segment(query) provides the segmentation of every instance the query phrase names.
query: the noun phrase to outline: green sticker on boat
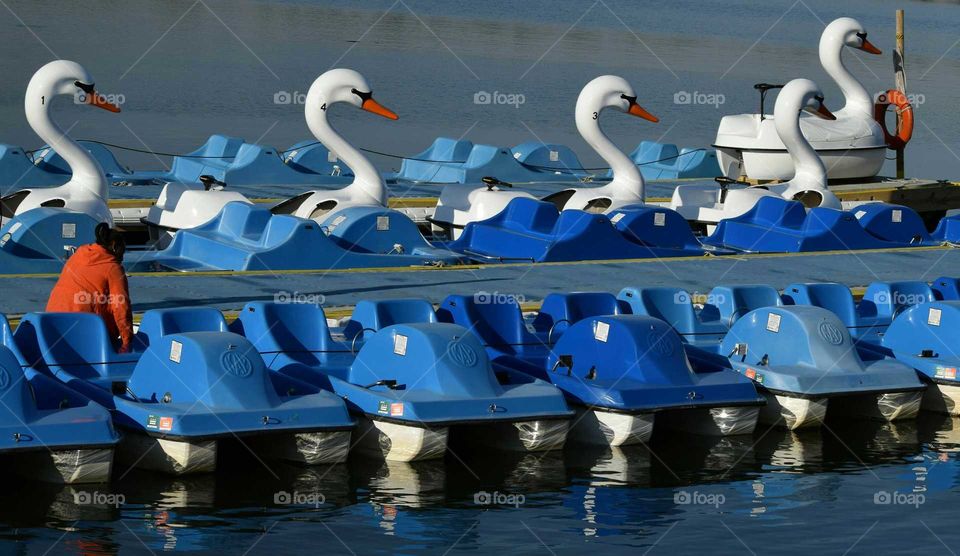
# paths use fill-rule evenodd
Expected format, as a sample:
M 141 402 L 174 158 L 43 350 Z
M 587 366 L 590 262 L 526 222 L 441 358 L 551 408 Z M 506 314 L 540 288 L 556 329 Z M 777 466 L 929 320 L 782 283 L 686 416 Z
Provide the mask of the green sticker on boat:
M 389 403 L 386 401 L 380 401 L 378 405 L 378 413 L 383 414 L 388 414 L 389 412 Z
M 763 375 L 758 373 L 756 376 L 755 381 L 762 384 L 764 379 Z
M 159 420 L 160 420 L 159 416 L 150 414 L 148 417 L 146 425 L 147 429 L 159 429 Z

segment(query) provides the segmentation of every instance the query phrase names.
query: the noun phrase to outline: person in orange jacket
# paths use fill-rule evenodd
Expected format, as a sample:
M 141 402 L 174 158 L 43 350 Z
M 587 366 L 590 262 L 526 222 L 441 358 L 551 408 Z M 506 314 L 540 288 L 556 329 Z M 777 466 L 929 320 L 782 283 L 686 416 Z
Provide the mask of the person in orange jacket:
M 122 263 L 126 245 L 122 235 L 104 223 L 99 223 L 95 230 L 96 243 L 80 246 L 68 259 L 50 295 L 46 308 L 47 312 L 86 312 L 100 315 L 104 322 L 111 337 L 120 339 L 119 353 L 129 352 L 133 338 L 132 317 L 127 279 Z

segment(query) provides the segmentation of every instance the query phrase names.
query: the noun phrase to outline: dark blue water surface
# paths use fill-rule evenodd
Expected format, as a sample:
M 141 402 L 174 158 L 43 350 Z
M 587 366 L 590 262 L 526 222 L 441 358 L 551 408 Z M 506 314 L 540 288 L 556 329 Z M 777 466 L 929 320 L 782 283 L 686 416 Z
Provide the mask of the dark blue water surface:
M 55 487 L 8 480 L 0 498 L 0 550 L 16 554 L 81 553 L 104 554 L 174 551 L 252 554 L 527 553 L 531 554 L 684 553 L 820 553 L 825 554 L 954 553 L 960 543 L 960 533 L 955 526 L 960 444 L 960 421 L 924 414 L 919 421 L 893 425 L 873 423 L 832 424 L 822 430 L 795 434 L 761 427 L 753 437 L 714 439 L 677 435 L 655 436 L 650 446 L 598 451 L 569 446 L 561 453 L 518 455 L 458 445 L 441 461 L 410 464 L 382 463 L 355 457 L 348 464 L 308 469 L 254 461 L 240 448 L 221 457 L 218 474 L 180 479 L 123 470 L 111 486 Z M 83 497 L 99 497 L 100 505 L 76 504 Z M 281 505 L 284 497 L 300 504 Z

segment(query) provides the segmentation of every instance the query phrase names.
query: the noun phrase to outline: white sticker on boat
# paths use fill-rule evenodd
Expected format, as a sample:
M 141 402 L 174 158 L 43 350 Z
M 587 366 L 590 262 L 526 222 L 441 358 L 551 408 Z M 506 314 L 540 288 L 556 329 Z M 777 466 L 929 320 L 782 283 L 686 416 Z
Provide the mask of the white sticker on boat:
M 928 325 L 933 326 L 940 326 L 941 322 L 942 310 L 940 309 L 930 307 L 928 313 Z
M 767 330 L 771 332 L 778 333 L 780 328 L 781 320 L 781 315 L 774 313 L 768 313 L 768 317 L 766 327 Z
M 22 227 L 22 222 L 18 221 L 13 224 L 9 227 L 8 233 L 13 234 Z
M 72 239 L 76 238 L 76 223 L 63 223 L 61 229 L 61 237 L 64 239 Z
M 340 215 L 336 217 L 335 218 L 331 224 L 331 227 L 336 227 L 347 219 L 347 217 L 342 215 Z
M 519 159 L 521 157 L 522 153 L 518 152 L 514 152 L 513 156 L 514 156 L 515 159 Z
M 394 338 L 394 353 L 401 356 L 405 356 L 407 347 L 407 343 L 408 337 L 404 335 L 400 334 L 396 334 Z
M 172 341 L 171 344 L 169 358 L 172 361 L 176 363 L 180 363 L 181 359 L 182 347 L 182 343 L 178 341 Z
M 388 231 L 390 228 L 390 223 L 389 216 L 377 216 L 377 222 L 376 227 L 377 231 Z
M 601 321 L 597 321 L 595 327 L 595 340 L 602 342 L 607 342 L 609 333 L 609 324 Z
M 551 150 L 549 155 L 549 159 L 551 162 L 555 162 L 559 161 L 559 152 L 555 150 Z
M 894 209 L 891 213 L 891 218 L 893 223 L 898 223 L 902 222 L 902 210 L 898 209 Z
M 625 215 L 626 214 L 622 212 L 618 212 L 611 218 L 611 222 L 614 224 L 618 223 Z
M 855 216 L 858 220 L 862 218 L 866 213 L 866 211 L 860 210 L 855 213 Z
M 337 162 L 338 160 L 338 156 L 335 152 L 331 151 L 328 151 L 327 160 L 328 162 L 333 163 Z
M 654 213 L 654 225 L 660 227 L 665 226 L 665 213 L 659 212 Z

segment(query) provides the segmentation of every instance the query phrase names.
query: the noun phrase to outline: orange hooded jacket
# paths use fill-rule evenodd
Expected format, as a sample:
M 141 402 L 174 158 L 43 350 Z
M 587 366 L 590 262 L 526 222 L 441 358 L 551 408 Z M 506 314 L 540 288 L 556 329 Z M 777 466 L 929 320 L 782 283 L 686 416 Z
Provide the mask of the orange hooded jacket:
M 69 257 L 50 295 L 46 308 L 47 312 L 85 312 L 98 314 L 103 319 L 112 338 L 121 337 L 121 352 L 128 352 L 133 337 L 132 318 L 127 279 L 123 268 L 114 255 L 98 244 L 90 244 L 79 247 L 74 254 Z

